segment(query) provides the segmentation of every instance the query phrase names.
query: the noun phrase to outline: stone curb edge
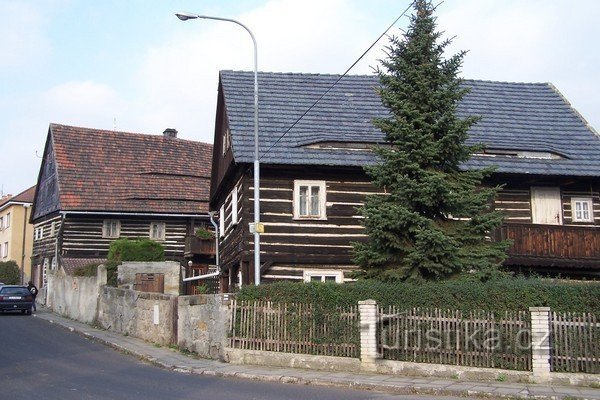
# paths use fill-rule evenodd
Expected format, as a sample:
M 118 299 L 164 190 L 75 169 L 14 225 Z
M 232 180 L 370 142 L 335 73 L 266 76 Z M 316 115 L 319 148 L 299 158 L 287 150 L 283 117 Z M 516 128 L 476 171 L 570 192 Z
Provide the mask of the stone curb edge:
M 132 350 L 122 345 L 99 337 L 91 333 L 74 327 L 51 318 L 47 318 L 40 318 L 93 341 L 113 348 L 125 354 L 131 355 L 154 366 L 180 373 L 233 378 L 257 381 L 274 382 L 289 384 L 324 386 L 329 387 L 383 392 L 401 395 L 427 395 L 450 396 L 483 398 L 492 400 L 497 399 L 521 399 L 556 400 L 567 398 L 571 400 L 594 400 L 578 396 L 552 396 L 525 394 L 521 395 L 497 395 L 487 392 L 468 390 L 459 390 L 428 388 L 415 385 L 400 386 L 391 384 L 377 383 L 360 383 L 350 380 L 344 381 L 340 380 L 336 381 L 316 378 L 309 379 L 293 376 L 252 374 L 244 372 L 235 372 L 231 373 L 201 368 L 193 368 L 185 366 L 178 366 L 162 362 L 157 359 Z

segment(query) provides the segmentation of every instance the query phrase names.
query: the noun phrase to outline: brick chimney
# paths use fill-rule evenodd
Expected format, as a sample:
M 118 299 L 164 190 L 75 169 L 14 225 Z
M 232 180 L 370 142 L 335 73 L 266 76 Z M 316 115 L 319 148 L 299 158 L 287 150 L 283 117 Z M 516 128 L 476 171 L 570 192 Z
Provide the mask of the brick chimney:
M 179 132 L 175 129 L 171 128 L 166 128 L 163 133 L 164 137 L 177 138 L 177 133 Z

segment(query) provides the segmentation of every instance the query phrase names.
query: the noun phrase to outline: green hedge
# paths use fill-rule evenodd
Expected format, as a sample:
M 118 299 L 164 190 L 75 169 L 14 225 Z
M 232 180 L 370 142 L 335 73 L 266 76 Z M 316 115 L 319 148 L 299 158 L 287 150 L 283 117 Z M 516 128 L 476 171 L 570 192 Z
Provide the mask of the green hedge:
M 108 255 L 108 259 L 114 261 L 165 261 L 164 248 L 160 243 L 151 240 L 143 238 L 134 239 L 122 238 L 111 243 Z
M 590 282 L 552 281 L 535 278 L 506 278 L 487 282 L 473 281 L 456 281 L 428 282 L 419 284 L 402 282 L 394 283 L 381 282 L 373 280 L 362 280 L 346 284 L 324 283 L 299 283 L 283 282 L 258 286 L 244 286 L 236 298 L 244 300 L 258 299 L 279 302 L 297 302 L 319 304 L 324 306 L 347 305 L 355 304 L 360 300 L 373 299 L 383 306 L 393 305 L 405 308 L 422 307 L 447 309 L 503 311 L 510 310 L 525 310 L 533 306 L 547 306 L 556 311 L 593 312 L 600 315 L 600 282 Z

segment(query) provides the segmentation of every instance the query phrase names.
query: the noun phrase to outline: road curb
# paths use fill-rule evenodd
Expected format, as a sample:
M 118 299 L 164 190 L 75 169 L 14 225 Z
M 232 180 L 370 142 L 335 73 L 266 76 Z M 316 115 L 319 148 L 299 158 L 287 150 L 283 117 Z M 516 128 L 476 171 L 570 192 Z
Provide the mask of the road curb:
M 566 399 L 573 400 L 594 400 L 594 398 L 575 395 L 556 395 L 550 396 L 533 394 L 527 389 L 523 390 L 527 393 L 513 394 L 499 394 L 475 390 L 436 388 L 407 384 L 408 385 L 394 384 L 361 382 L 350 379 L 336 379 L 306 378 L 282 374 L 269 375 L 253 373 L 242 371 L 231 372 L 214 370 L 209 367 L 193 367 L 176 365 L 144 354 L 122 344 L 101 337 L 97 334 L 51 317 L 47 318 L 34 315 L 39 318 L 75 333 L 87 339 L 110 347 L 122 353 L 134 356 L 138 359 L 158 367 L 180 373 L 198 375 L 280 383 L 300 385 L 309 385 L 380 392 L 402 395 L 424 395 L 470 397 L 491 399 L 521 399 L 554 400 Z

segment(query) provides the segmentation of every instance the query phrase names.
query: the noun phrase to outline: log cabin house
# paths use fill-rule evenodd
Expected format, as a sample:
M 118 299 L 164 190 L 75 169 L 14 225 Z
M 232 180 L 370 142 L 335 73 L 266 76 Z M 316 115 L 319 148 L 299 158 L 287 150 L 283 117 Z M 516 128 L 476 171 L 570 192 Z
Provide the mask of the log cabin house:
M 374 76 L 346 76 L 333 87 L 339 75 L 288 73 L 259 73 L 260 215 L 265 230 L 261 235 L 261 282 L 280 280 L 328 280 L 342 282 L 355 267 L 352 262 L 352 242 L 365 239 L 358 208 L 368 194 L 376 192 L 362 168 L 377 161 L 371 147 L 384 143 L 384 136 L 371 122 L 373 118 L 389 116 L 377 94 L 378 78 Z M 495 166 L 496 171 L 489 183 L 504 185 L 494 206 L 505 213 L 505 226 L 493 235 L 514 240 L 505 264 L 509 268 L 569 275 L 599 276 L 600 272 L 600 139 L 596 133 L 558 91 L 553 85 L 546 83 L 514 83 L 466 80 L 463 84 L 472 90 L 459 104 L 458 115 L 478 115 L 483 118 L 470 130 L 469 143 L 485 143 L 486 149 L 464 164 L 464 168 Z M 253 72 L 220 71 L 210 199 L 210 208 L 221 213 L 221 267 L 225 272 L 224 283 L 234 285 L 251 283 L 253 279 L 253 236 L 249 231 L 249 223 L 253 222 Z
M 161 135 L 138 134 L 50 124 L 38 180 L 31 220 L 34 225 L 33 260 L 35 281 L 43 286 L 48 268 L 63 268 L 68 272 L 86 264 L 106 260 L 110 243 L 119 238 L 150 238 L 163 244 L 167 259 L 179 261 L 191 261 L 195 267 L 201 269 L 214 262 L 214 249 L 198 249 L 193 246 L 194 230 L 200 226 L 210 226 L 208 207 L 212 145 L 178 138 L 176 129 L 168 129 Z

